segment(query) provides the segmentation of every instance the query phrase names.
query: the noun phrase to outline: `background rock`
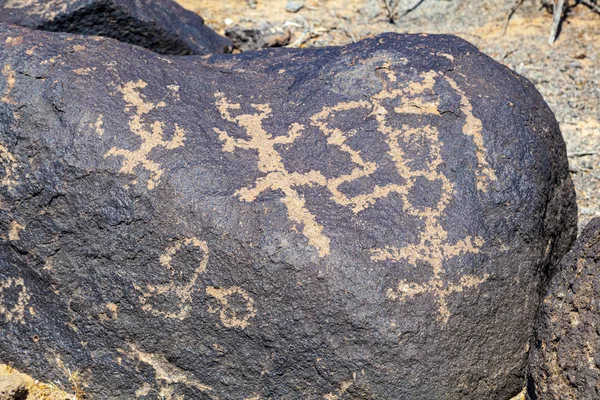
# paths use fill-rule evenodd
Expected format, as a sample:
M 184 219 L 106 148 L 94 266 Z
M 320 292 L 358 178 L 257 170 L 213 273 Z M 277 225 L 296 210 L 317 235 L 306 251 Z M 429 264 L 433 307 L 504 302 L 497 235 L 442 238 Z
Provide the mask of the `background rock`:
M 598 272 L 600 268 L 600 218 L 596 218 L 588 224 L 572 249 L 561 262 L 558 272 L 552 281 L 540 310 L 540 319 L 531 353 L 529 395 L 533 399 L 575 399 L 588 400 L 600 398 L 600 277 Z
M 225 30 L 225 34 L 232 42 L 234 48 L 241 51 L 245 51 L 256 50 L 271 47 L 281 47 L 289 44 L 291 37 L 290 31 L 283 26 L 278 26 L 265 22 L 253 28 L 244 28 L 237 25 Z
M 1 0 L 0 5 L 0 21 L 30 28 L 58 32 L 65 32 L 108 37 L 147 48 L 158 53 L 180 55 L 221 53 L 230 51 L 231 45 L 227 39 L 220 36 L 204 24 L 203 19 L 194 13 L 186 10 L 173 1 L 167 0 L 48 0 L 44 1 L 26 0 Z
M 178 395 L 196 399 L 336 398 L 365 399 L 506 399 L 521 391 L 531 329 L 545 277 L 570 246 L 575 230 L 576 211 L 564 146 L 554 116 L 530 83 L 452 36 L 384 35 L 341 48 L 252 52 L 229 56 L 169 58 L 114 41 L 3 26 L 0 30 L 2 81 L 0 169 L 0 279 L 2 290 L 0 358 L 39 380 L 67 382 L 65 368 L 78 373 L 88 394 L 96 398 L 164 397 Z

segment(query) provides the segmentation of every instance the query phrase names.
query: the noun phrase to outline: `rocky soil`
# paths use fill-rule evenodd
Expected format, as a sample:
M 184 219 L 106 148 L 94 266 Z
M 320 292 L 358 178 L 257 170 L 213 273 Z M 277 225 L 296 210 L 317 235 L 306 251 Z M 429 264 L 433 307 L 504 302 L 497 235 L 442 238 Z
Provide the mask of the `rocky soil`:
M 600 62 L 600 16 L 581 4 L 570 9 L 555 44 L 551 46 L 547 43 L 552 17 L 536 0 L 525 0 L 512 17 L 504 33 L 507 17 L 516 2 L 483 0 L 478 2 L 437 0 L 411 1 L 399 0 L 396 22 L 392 23 L 381 0 L 312 0 L 300 1 L 277 0 L 251 0 L 225 1 L 203 0 L 177 0 L 181 5 L 201 15 L 209 26 L 224 35 L 226 29 L 238 25 L 245 28 L 255 27 L 267 22 L 292 34 L 288 46 L 299 47 L 342 45 L 384 32 L 418 32 L 455 34 L 473 43 L 485 53 L 530 79 L 542 94 L 556 115 L 567 143 L 571 173 L 575 184 L 578 198 L 580 228 L 595 216 L 600 216 L 600 88 L 597 83 L 600 79 L 600 70 L 596 67 Z M 296 9 L 302 5 L 298 12 L 286 11 Z

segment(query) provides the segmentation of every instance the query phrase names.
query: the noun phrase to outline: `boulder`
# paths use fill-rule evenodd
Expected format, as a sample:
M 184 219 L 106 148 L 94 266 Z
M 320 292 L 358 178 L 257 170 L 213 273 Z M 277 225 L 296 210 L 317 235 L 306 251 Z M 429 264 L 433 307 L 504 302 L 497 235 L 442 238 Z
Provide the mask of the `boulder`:
M 596 218 L 587 225 L 571 250 L 560 263 L 559 271 L 552 280 L 541 306 L 534 344 L 530 353 L 529 382 L 529 398 L 534 399 L 567 399 L 590 400 L 600 398 L 600 277 L 598 273 L 600 269 L 600 218 Z
M 41 30 L 110 37 L 125 42 L 141 46 L 162 54 L 185 55 L 195 54 L 200 55 L 228 52 L 232 49 L 229 40 L 220 36 L 204 24 L 203 19 L 194 13 L 186 10 L 172 0 L 47 0 L 43 1 L 29 0 L 0 0 L 0 22 L 8 23 Z
M 456 37 L 388 34 L 343 47 L 312 49 L 284 49 L 205 57 L 167 57 L 112 40 L 2 26 L 0 30 L 0 202 L 0 360 L 37 379 L 68 387 L 72 374 L 92 398 L 291 399 L 506 399 L 522 391 L 530 335 L 542 287 L 553 264 L 568 250 L 576 230 L 576 209 L 564 143 L 553 115 L 532 84 Z

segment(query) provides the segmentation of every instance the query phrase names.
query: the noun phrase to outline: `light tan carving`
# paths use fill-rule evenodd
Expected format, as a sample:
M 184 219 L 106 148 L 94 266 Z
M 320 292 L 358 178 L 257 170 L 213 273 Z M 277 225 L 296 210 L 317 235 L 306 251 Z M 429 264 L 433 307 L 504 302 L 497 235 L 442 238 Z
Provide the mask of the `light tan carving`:
M 135 82 L 129 82 L 118 88 L 126 104 L 125 113 L 135 110 L 129 121 L 129 128 L 142 142 L 139 148 L 134 151 L 116 147 L 112 148 L 105 154 L 105 158 L 111 156 L 123 158 L 123 162 L 120 172 L 132 174 L 138 166 L 145 169 L 151 174 L 146 184 L 149 190 L 154 189 L 160 181 L 163 171 L 159 163 L 149 159 L 150 152 L 159 146 L 169 150 L 184 146 L 185 134 L 182 128 L 174 124 L 174 133 L 170 140 L 164 140 L 164 123 L 157 120 L 151 123 L 145 121 L 146 115 L 155 109 L 166 107 L 166 103 L 162 101 L 154 103 L 145 100 L 145 96 L 139 91 L 147 86 L 146 82 L 139 80 Z
M 219 313 L 220 320 L 225 327 L 232 328 L 239 328 L 244 329 L 249 325 L 249 320 L 256 315 L 256 311 L 254 307 L 254 301 L 246 291 L 237 286 L 230 287 L 225 289 L 208 286 L 206 290 L 207 295 L 215 298 L 219 304 L 218 308 L 209 307 L 208 311 L 212 313 Z M 241 313 L 233 308 L 231 302 L 234 295 L 238 296 L 246 302 L 244 312 Z
M 16 323 L 25 324 L 24 319 L 27 306 L 31 297 L 24 283 L 23 278 L 8 278 L 2 282 L 0 282 L 0 315 L 3 316 L 7 323 Z M 7 300 L 5 296 L 8 290 L 17 291 L 18 293 L 17 299 L 13 305 L 7 304 Z
M 196 238 L 187 238 L 178 241 L 172 246 L 167 249 L 160 257 L 160 262 L 161 266 L 168 270 L 171 278 L 168 283 L 155 285 L 149 284 L 144 288 L 134 283 L 135 289 L 142 293 L 139 298 L 143 310 L 150 313 L 155 316 L 160 316 L 182 320 L 188 317 L 191 309 L 192 296 L 196 288 L 197 281 L 200 275 L 206 271 L 209 253 L 207 243 Z M 186 283 L 176 283 L 176 277 L 180 274 L 172 267 L 172 258 L 183 246 L 192 246 L 200 249 L 203 254 L 203 258 L 195 269 L 191 278 Z M 162 295 L 175 297 L 178 300 L 177 311 L 166 311 L 157 309 L 149 303 L 153 297 Z
M 326 400 L 340 400 L 343 396 L 348 390 L 356 381 L 357 376 L 356 372 L 352 372 L 352 378 L 343 381 L 339 383 L 339 387 L 334 391 L 324 395 L 323 398 Z M 364 370 L 363 373 L 364 376 Z
M 4 170 L 4 175 L 0 181 L 0 185 L 11 189 L 16 185 L 16 181 L 14 180 L 14 176 L 17 164 L 15 157 L 9 152 L 7 147 L 0 143 L 0 163 Z
M 216 400 L 220 399 L 214 393 L 212 387 L 200 382 L 185 371 L 170 362 L 163 356 L 144 352 L 138 348 L 135 344 L 129 344 L 129 350 L 117 349 L 120 353 L 149 365 L 155 370 L 155 380 L 164 382 L 168 386 L 160 389 L 162 393 L 170 393 L 171 396 L 173 391 L 169 391 L 170 385 L 181 384 L 194 388 L 208 395 L 210 399 Z M 150 392 L 151 391 L 144 385 L 140 393 Z
M 401 280 L 395 289 L 388 289 L 387 293 L 388 299 L 404 301 L 419 294 L 427 293 L 435 297 L 438 307 L 438 320 L 446 325 L 450 316 L 446 298 L 453 293 L 459 293 L 468 288 L 476 287 L 489 278 L 487 274 L 481 277 L 463 274 L 458 283 L 445 282 L 444 261 L 468 253 L 477 253 L 484 242 L 482 238 L 469 236 L 453 244 L 448 243 L 447 233 L 442 224 L 441 219 L 447 206 L 453 197 L 453 184 L 438 168 L 443 162 L 437 128 L 430 126 L 426 126 L 420 129 L 411 128 L 405 125 L 398 129 L 391 127 L 387 122 L 388 111 L 382 101 L 406 95 L 412 99 L 395 108 L 395 112 L 439 115 L 436 104 L 411 98 L 433 90 L 437 78 L 448 81 L 449 77 L 441 76 L 433 71 L 422 73 L 420 82 L 412 82 L 406 90 L 389 88 L 389 82 L 397 82 L 394 72 L 386 68 L 387 80 L 383 80 L 384 90 L 373 97 L 374 109 L 373 113 L 378 123 L 378 129 L 387 139 L 389 154 L 394 161 L 399 175 L 405 180 L 405 184 L 399 187 L 382 188 L 375 191 L 368 199 L 369 205 L 381 195 L 386 195 L 393 191 L 402 198 L 404 213 L 424 219 L 425 227 L 420 234 L 419 243 L 407 245 L 402 248 L 392 246 L 372 250 L 372 259 L 376 261 L 390 260 L 397 262 L 406 261 L 415 267 L 419 261 L 431 266 L 433 274 L 427 283 L 419 284 Z M 409 192 L 416 183 L 417 177 L 438 184 L 441 192 L 440 197 L 435 207 L 419 207 L 410 203 Z M 466 97 L 461 91 L 461 100 L 466 118 L 463 134 L 472 137 L 477 147 L 478 169 L 489 168 L 485 159 L 481 160 L 479 154 L 485 154 L 481 131 L 481 123 L 472 113 L 472 108 Z M 406 144 L 416 140 L 429 143 L 429 158 L 424 169 L 418 170 L 412 169 L 399 143 L 403 140 Z M 483 190 L 487 182 L 482 182 L 478 174 L 477 189 Z M 458 86 L 450 83 L 453 88 L 458 91 Z M 485 171 L 486 177 L 491 175 Z
M 288 218 L 292 221 L 303 225 L 302 233 L 308 240 L 309 244 L 317 249 L 321 257 L 330 254 L 330 239 L 323 234 L 323 227 L 317 222 L 315 216 L 306 209 L 306 201 L 295 188 L 299 186 L 323 186 L 327 185 L 326 178 L 318 171 L 310 171 L 304 174 L 287 172 L 281 156 L 276 147 L 277 145 L 292 144 L 300 135 L 305 126 L 297 123 L 291 124 L 286 135 L 273 136 L 263 129 L 263 121 L 271 116 L 272 110 L 268 104 L 253 104 L 249 105 L 257 112 L 253 114 L 240 114 L 234 117 L 230 112 L 242 109 L 239 103 L 230 103 L 223 93 L 217 92 L 215 96 L 217 106 L 223 119 L 236 124 L 244 130 L 248 139 L 237 139 L 230 136 L 226 131 L 217 128 L 213 129 L 223 143 L 222 151 L 227 152 L 232 152 L 236 149 L 253 150 L 257 152 L 257 167 L 265 176 L 258 178 L 253 187 L 239 189 L 235 194 L 244 201 L 252 202 L 262 193 L 266 191 L 280 191 L 283 195 L 281 202 L 286 206 Z
M 2 98 L 2 102 L 13 105 L 17 103 L 13 100 L 11 96 L 13 90 L 16 83 L 16 76 L 14 71 L 10 65 L 6 64 L 2 70 L 2 74 L 6 81 L 6 87 Z
M 482 131 L 483 129 L 481 121 L 473 115 L 473 108 L 469 100 L 463 91 L 454 80 L 449 77 L 444 77 L 450 85 L 461 97 L 461 105 L 466 117 L 466 121 L 463 127 L 463 133 L 468 136 L 472 137 L 473 141 L 476 146 L 476 154 L 478 165 L 476 173 L 477 179 L 477 188 L 481 191 L 486 192 L 490 182 L 497 180 L 494 170 L 490 167 L 486 159 L 486 150 L 483 139 Z
M 8 235 L 8 239 L 11 241 L 16 241 L 20 240 L 20 234 L 21 232 L 25 227 L 15 220 L 13 220 L 10 225 Z
M 349 207 L 356 213 L 372 206 L 380 199 L 395 193 L 402 199 L 403 211 L 408 214 L 425 220 L 425 228 L 420 234 L 420 243 L 406 246 L 400 249 L 393 246 L 373 250 L 372 259 L 376 261 L 390 260 L 397 262 L 407 261 L 415 267 L 419 260 L 431 266 L 434 275 L 424 284 L 410 283 L 404 280 L 400 281 L 396 288 L 387 290 L 388 299 L 404 301 L 421 293 L 428 293 L 434 296 L 438 304 L 439 320 L 446 324 L 450 315 L 447 305 L 447 297 L 453 293 L 459 293 L 466 289 L 475 287 L 487 280 L 488 276 L 479 277 L 463 275 L 456 284 L 444 282 L 445 272 L 443 264 L 447 259 L 469 253 L 478 253 L 484 241 L 479 237 L 467 237 L 453 244 L 447 242 L 447 233 L 440 220 L 453 196 L 453 183 L 438 169 L 443 163 L 439 133 L 434 126 L 426 125 L 419 128 L 412 128 L 406 125 L 399 128 L 392 127 L 388 122 L 391 101 L 401 102 L 392 109 L 395 113 L 439 116 L 439 102 L 433 91 L 437 80 L 445 80 L 461 97 L 461 106 L 466 118 L 462 133 L 472 138 L 475 145 L 477 162 L 476 183 L 478 191 L 486 191 L 488 184 L 496 179 L 494 172 L 489 166 L 485 157 L 486 151 L 483 141 L 481 121 L 474 116 L 471 103 L 455 81 L 434 71 L 428 71 L 421 74 L 418 80 L 405 84 L 399 84 L 390 62 L 384 62 L 378 69 L 382 74 L 382 90 L 367 101 L 341 103 L 333 107 L 324 107 L 322 111 L 311 118 L 311 123 L 319 128 L 328 139 L 328 143 L 349 154 L 351 160 L 356 166 L 351 173 L 328 181 L 328 188 L 332 194 L 331 199 L 341 205 Z M 360 108 L 370 110 L 378 125 L 378 130 L 385 138 L 388 148 L 388 155 L 394 162 L 398 173 L 403 179 L 403 184 L 376 185 L 371 192 L 349 197 L 339 190 L 340 185 L 372 174 L 379 168 L 376 163 L 365 161 L 358 152 L 345 144 L 348 135 L 340 130 L 329 128 L 327 122 L 337 112 Z M 409 195 L 419 178 L 436 185 L 440 188 L 440 196 L 435 206 L 420 207 L 411 203 Z M 422 146 L 427 143 L 429 151 L 424 168 L 418 169 L 411 167 L 411 160 L 404 150 L 404 146 Z

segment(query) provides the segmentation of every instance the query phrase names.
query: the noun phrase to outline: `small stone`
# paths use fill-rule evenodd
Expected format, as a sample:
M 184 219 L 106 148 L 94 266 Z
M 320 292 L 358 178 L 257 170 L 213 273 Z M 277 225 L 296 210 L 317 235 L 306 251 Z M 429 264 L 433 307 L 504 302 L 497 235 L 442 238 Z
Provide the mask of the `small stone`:
M 286 5 L 286 11 L 287 11 L 291 13 L 296 13 L 301 10 L 304 6 L 304 2 L 303 1 L 293 0 L 288 0 L 287 4 Z

